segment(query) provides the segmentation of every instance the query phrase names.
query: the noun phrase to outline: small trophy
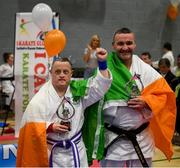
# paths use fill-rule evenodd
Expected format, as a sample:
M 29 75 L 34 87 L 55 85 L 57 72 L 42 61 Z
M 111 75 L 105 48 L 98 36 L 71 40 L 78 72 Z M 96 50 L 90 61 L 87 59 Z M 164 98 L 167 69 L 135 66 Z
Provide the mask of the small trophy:
M 71 131 L 71 119 L 74 115 L 75 113 L 75 109 L 73 105 L 72 105 L 70 101 L 65 98 L 64 98 L 62 102 L 60 104 L 56 112 L 57 116 L 61 119 L 60 124 L 67 126 L 69 131 Z
M 134 98 L 140 95 L 140 92 L 137 85 L 136 84 L 132 84 L 131 89 L 131 91 L 129 95 L 130 99 Z
M 135 81 L 135 80 L 139 80 L 142 90 L 144 89 L 143 83 L 142 82 L 140 78 L 140 75 L 136 74 L 125 84 L 125 89 L 127 93 L 127 95 L 129 98 L 130 99 L 134 98 L 140 95 L 140 91 Z
M 67 126 L 69 131 L 71 130 L 71 124 L 70 117 L 71 119 L 70 114 L 70 112 L 68 108 L 64 108 L 62 114 L 63 117 L 60 119 L 62 119 L 60 123 L 61 124 Z

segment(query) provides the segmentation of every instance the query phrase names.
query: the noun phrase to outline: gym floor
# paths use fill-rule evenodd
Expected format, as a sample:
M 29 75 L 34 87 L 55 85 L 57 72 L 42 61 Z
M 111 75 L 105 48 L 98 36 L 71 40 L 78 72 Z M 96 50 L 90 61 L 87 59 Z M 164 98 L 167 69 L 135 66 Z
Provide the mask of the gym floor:
M 173 138 L 174 144 L 173 142 L 174 146 L 173 144 L 174 152 L 174 154 L 171 161 L 168 161 L 165 157 L 164 155 L 160 150 L 156 149 L 154 158 L 153 159 L 153 167 L 180 167 L 180 136 L 177 136 Z M 0 136 L 0 144 L 12 144 L 17 143 L 17 139 L 7 139 L 3 138 L 1 139 L 2 136 Z M 14 121 L 13 117 L 10 117 L 8 120 L 9 126 L 10 128 L 14 128 Z M 5 133 L 4 132 L 3 137 L 10 135 L 13 137 L 14 133 Z M 4 129 L 6 130 L 9 128 Z M 0 131 L 1 133 L 1 128 Z

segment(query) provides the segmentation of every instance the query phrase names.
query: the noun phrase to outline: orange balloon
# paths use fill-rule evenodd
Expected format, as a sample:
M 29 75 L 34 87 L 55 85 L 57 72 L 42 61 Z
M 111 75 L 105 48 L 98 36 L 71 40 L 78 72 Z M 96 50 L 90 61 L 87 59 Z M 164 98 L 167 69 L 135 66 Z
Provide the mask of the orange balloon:
M 66 39 L 65 35 L 62 31 L 55 29 L 54 29 L 50 31 L 45 35 L 44 44 L 45 50 L 47 51 L 48 57 L 52 57 L 55 56 L 61 52 L 62 52 L 65 47 L 66 43 Z
M 178 7 L 177 6 L 173 6 L 172 3 L 168 8 L 168 12 L 167 13 L 168 17 L 172 20 L 176 20 L 176 18 L 178 14 Z

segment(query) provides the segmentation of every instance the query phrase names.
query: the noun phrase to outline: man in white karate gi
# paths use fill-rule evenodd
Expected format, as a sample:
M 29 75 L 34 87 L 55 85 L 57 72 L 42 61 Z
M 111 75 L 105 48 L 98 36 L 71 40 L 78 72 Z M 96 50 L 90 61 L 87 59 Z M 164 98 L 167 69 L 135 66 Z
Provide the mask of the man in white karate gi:
M 109 88 L 112 80 L 110 73 L 107 69 L 106 59 L 107 57 L 107 51 L 101 48 L 97 48 L 97 55 L 99 67 L 97 70 L 97 74 L 87 80 L 77 81 L 71 81 L 72 71 L 72 66 L 68 59 L 63 58 L 54 62 L 51 69 L 51 80 L 46 83 L 33 98 L 28 105 L 23 117 L 19 136 L 17 158 L 17 166 L 26 166 L 30 167 L 34 166 L 38 167 L 42 166 L 44 167 L 48 166 L 59 167 L 88 167 L 86 151 L 81 135 L 81 131 L 84 120 L 84 109 L 101 99 Z

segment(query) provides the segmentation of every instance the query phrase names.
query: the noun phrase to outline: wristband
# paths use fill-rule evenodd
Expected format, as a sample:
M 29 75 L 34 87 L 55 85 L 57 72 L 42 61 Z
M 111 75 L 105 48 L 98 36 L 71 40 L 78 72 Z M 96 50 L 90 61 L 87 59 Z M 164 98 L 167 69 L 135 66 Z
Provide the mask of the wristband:
M 100 70 L 106 70 L 107 68 L 107 61 L 106 60 L 104 61 L 100 61 L 98 60 L 99 71 Z

